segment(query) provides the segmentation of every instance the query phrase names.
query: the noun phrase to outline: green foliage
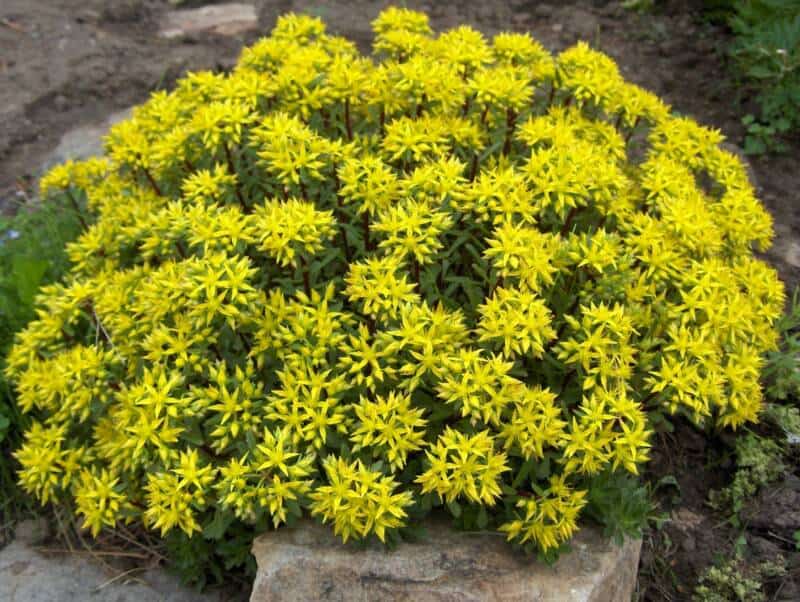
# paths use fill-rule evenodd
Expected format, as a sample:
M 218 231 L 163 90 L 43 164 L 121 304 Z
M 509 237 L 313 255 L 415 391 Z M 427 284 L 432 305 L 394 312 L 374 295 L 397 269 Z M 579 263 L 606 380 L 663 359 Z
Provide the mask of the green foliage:
M 780 557 L 755 564 L 747 564 L 738 553 L 735 557 L 711 567 L 701 576 L 693 597 L 693 602 L 766 602 L 767 598 L 764 588 L 765 583 L 772 579 L 786 575 L 786 568 L 784 560 Z
M 34 298 L 40 286 L 57 280 L 67 271 L 68 262 L 65 250 L 66 243 L 76 238 L 82 229 L 76 216 L 59 204 L 52 202 L 44 202 L 34 207 L 22 207 L 13 217 L 0 219 L 0 353 L 4 358 L 11 345 L 14 334 L 23 328 L 34 316 Z
M 12 343 L 14 334 L 23 328 L 34 316 L 34 298 L 40 286 L 58 280 L 68 268 L 64 244 L 76 237 L 80 231 L 78 219 L 55 203 L 46 202 L 33 207 L 22 207 L 14 216 L 0 219 L 0 358 L 4 358 Z M 22 440 L 22 433 L 31 420 L 19 411 L 13 392 L 0 371 L 0 490 L 4 495 L 0 505 L 0 522 L 8 526 L 23 512 L 28 510 L 29 503 L 17 487 L 11 456 Z
M 636 538 L 642 537 L 642 531 L 653 517 L 654 509 L 648 489 L 632 476 L 610 471 L 606 471 L 593 478 L 589 485 L 588 504 L 585 512 L 602 525 L 606 536 L 611 537 L 621 544 L 626 536 Z
M 768 362 L 763 373 L 768 397 L 773 400 L 784 402 L 790 399 L 800 400 L 800 287 L 794 291 L 789 311 L 778 321 L 777 325 L 780 335 L 780 345 L 778 349 L 768 354 Z
M 210 585 L 231 584 L 232 580 L 243 579 L 250 583 L 256 572 L 256 564 L 250 550 L 255 534 L 253 527 L 235 519 L 232 515 L 225 513 L 217 513 L 206 526 L 202 534 L 190 537 L 181 531 L 173 531 L 166 535 L 164 539 L 170 569 L 176 573 L 184 583 L 202 589 Z
M 748 130 L 744 151 L 753 154 L 786 150 L 782 138 L 800 129 L 800 113 L 797 109 L 800 104 L 800 4 L 795 0 L 739 0 L 734 7 L 734 12 L 729 22 L 736 37 L 730 51 L 740 81 L 755 92 L 760 108 L 760 115 L 756 118 L 749 114 L 743 121 Z
M 790 131 L 792 126 L 790 120 L 782 117 L 766 123 L 759 122 L 751 113 L 742 118 L 742 123 L 747 128 L 743 150 L 746 155 L 762 155 L 771 152 L 784 152 L 788 147 L 782 137 Z
M 753 497 L 761 488 L 777 479 L 784 472 L 783 449 L 774 439 L 751 433 L 736 439 L 734 453 L 736 468 L 732 482 L 722 490 L 712 492 L 710 503 L 719 510 L 730 509 L 735 517 L 740 512 L 745 502 Z

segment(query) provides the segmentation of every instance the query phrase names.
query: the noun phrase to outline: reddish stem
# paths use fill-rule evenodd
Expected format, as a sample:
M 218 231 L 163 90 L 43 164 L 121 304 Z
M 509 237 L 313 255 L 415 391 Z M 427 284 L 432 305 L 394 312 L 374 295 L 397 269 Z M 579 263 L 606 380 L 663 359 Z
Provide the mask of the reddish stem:
M 305 257 L 303 255 L 299 255 L 302 268 L 302 274 L 305 292 L 309 297 L 311 293 L 310 279 L 308 267 L 308 264 Z
M 350 113 L 350 99 L 346 97 L 344 106 L 345 122 L 348 139 L 351 142 L 353 138 L 353 133 L 352 129 Z
M 515 127 L 516 116 L 512 108 L 508 107 L 506 115 L 506 132 L 503 150 L 503 155 L 507 156 L 509 154 L 511 147 L 511 142 Z
M 151 174 L 146 168 L 142 168 L 144 174 L 148 180 L 151 186 L 158 195 L 162 197 L 162 193 L 157 183 Z
M 74 211 L 84 230 L 88 229 L 88 226 L 83 216 L 78 203 L 70 190 L 67 190 L 66 193 Z
M 365 250 L 372 250 L 369 232 L 370 225 L 369 222 L 369 215 L 366 210 L 362 215 L 362 224 L 363 234 L 364 238 Z
M 242 208 L 245 213 L 249 213 L 250 209 L 245 202 L 241 193 L 238 178 L 236 178 L 235 193 L 240 204 Z M 225 151 L 228 167 L 231 174 L 235 176 L 237 172 L 236 171 L 235 166 L 233 162 L 232 156 L 227 144 L 222 144 Z
M 476 153 L 473 155 L 473 159 L 471 165 L 469 179 L 470 182 L 473 182 L 477 174 L 478 166 L 478 154 Z

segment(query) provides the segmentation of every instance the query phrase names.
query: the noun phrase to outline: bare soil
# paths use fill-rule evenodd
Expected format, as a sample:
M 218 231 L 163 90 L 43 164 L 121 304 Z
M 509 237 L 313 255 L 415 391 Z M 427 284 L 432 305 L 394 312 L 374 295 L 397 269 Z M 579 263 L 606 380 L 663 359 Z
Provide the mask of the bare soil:
M 324 18 L 332 31 L 353 38 L 366 52 L 371 41 L 370 22 L 388 2 L 365 0 L 256 0 L 260 30 L 240 36 L 199 35 L 186 39 L 163 40 L 157 36 L 158 24 L 171 5 L 163 0 L 3 0 L 0 6 L 0 208 L 9 207 L 17 198 L 26 198 L 46 156 L 64 133 L 81 123 L 95 122 L 115 111 L 144 100 L 152 90 L 168 87 L 187 70 L 231 68 L 242 46 L 269 32 L 278 14 L 290 11 L 309 11 Z M 641 15 L 623 10 L 618 1 L 578 0 L 548 4 L 536 0 L 429 2 L 409 0 L 402 4 L 428 12 L 436 30 L 467 23 L 490 35 L 503 30 L 528 31 L 553 51 L 559 51 L 583 38 L 616 59 L 625 77 L 657 93 L 679 112 L 720 129 L 733 145 L 742 145 L 741 115 L 755 111 L 751 98 L 739 94 L 730 82 L 724 51 L 730 35 L 723 27 L 702 21 L 693 0 L 667 0 L 655 14 Z M 654 484 L 668 475 L 676 476 L 678 488 L 668 484 L 658 489 L 672 517 L 663 528 L 646 535 L 639 587 L 640 600 L 688 600 L 698 574 L 719 555 L 729 554 L 740 532 L 707 506 L 709 490 L 723 486 L 729 476 L 722 443 L 707 440 L 684 424 L 675 433 L 660 437 L 648 475 Z M 751 159 L 752 173 L 761 198 L 775 218 L 776 244 L 767 255 L 791 291 L 800 282 L 800 144 L 796 139 L 785 156 Z M 800 565 L 792 540 L 793 531 L 799 529 L 800 478 L 790 473 L 782 484 L 750 503 L 746 533 L 752 554 L 760 558 L 780 551 L 794 567 Z M 794 575 L 774 585 L 775 599 L 800 600 Z

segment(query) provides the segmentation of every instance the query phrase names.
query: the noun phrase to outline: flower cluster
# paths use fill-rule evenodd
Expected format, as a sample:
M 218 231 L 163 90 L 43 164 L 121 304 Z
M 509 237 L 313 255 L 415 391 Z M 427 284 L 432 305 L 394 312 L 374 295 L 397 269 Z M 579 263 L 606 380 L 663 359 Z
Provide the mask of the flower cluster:
M 762 355 L 776 345 L 774 326 L 785 297 L 775 272 L 752 253 L 769 245 L 773 227 L 738 158 L 721 146 L 722 135 L 672 112 L 657 97 L 623 80 L 612 60 L 582 43 L 553 57 L 528 35 L 503 33 L 490 40 L 467 26 L 435 36 L 424 14 L 391 7 L 375 20 L 374 59 L 362 57 L 350 41 L 328 34 L 319 18 L 281 16 L 271 36 L 246 49 L 232 73 L 191 73 L 171 92 L 157 92 L 106 139 L 107 157 L 55 167 L 41 182 L 42 195 L 61 199 L 87 226 L 68 250 L 74 266 L 64 281 L 41 291 L 37 319 L 18 335 L 6 369 L 33 421 L 18 455 L 22 486 L 43 502 L 70 497 L 91 532 L 134 520 L 163 533 L 179 529 L 190 536 L 236 520 L 261 527 L 294 522 L 305 513 L 330 524 L 342 538 L 390 538 L 437 506 L 469 526 L 497 528 L 518 543 L 556 551 L 575 531 L 594 479 L 638 471 L 648 457 L 651 413 L 668 413 L 735 428 L 759 418 Z

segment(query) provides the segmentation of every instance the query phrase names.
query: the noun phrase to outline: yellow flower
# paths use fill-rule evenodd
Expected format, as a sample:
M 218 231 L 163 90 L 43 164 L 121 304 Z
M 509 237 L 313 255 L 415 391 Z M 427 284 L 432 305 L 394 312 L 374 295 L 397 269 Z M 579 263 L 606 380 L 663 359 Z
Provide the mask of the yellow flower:
M 549 390 L 537 387 L 525 389 L 522 395 L 514 400 L 513 414 L 503 425 L 499 435 L 503 440 L 506 451 L 515 450 L 525 459 L 535 458 L 540 459 L 544 457 L 545 447 L 558 449 L 563 447 L 570 440 L 566 431 L 567 424 L 562 418 L 562 413 L 555 394 Z
M 376 396 L 374 400 L 362 398 L 354 408 L 358 423 L 350 438 L 355 445 L 355 449 L 371 449 L 375 458 L 385 457 L 393 471 L 398 471 L 405 466 L 409 453 L 419 450 L 425 445 L 424 435 L 427 422 L 422 417 L 423 409 L 413 408 L 410 395 L 391 393 L 387 396 Z
M 471 437 L 447 427 L 437 441 L 426 454 L 429 466 L 416 480 L 422 487 L 423 493 L 434 492 L 450 503 L 462 497 L 474 502 L 493 507 L 501 493 L 499 482 L 501 475 L 509 470 L 504 453 L 494 451 L 494 441 L 488 431 L 480 431 Z
M 544 345 L 556 337 L 556 331 L 551 327 L 552 315 L 544 301 L 531 292 L 502 288 L 497 288 L 491 298 L 478 308 L 481 318 L 478 325 L 479 340 L 484 341 L 496 339 L 502 339 L 504 356 L 511 357 L 529 354 L 535 357 L 541 357 L 544 352 Z
M 559 237 L 551 234 L 541 233 L 538 229 L 514 224 L 510 222 L 504 222 L 495 229 L 493 238 L 488 240 L 489 247 L 484 253 L 491 261 L 503 278 L 514 278 L 522 285 L 535 292 L 552 284 L 558 269 L 554 263 L 560 243 Z
M 480 351 L 462 350 L 457 357 L 452 358 L 449 368 L 449 373 L 442 378 L 437 391 L 444 401 L 455 405 L 464 417 L 468 417 L 473 424 L 480 420 L 486 423 L 496 426 L 500 424 L 504 409 L 517 395 L 522 388 L 522 383 L 510 375 L 513 363 L 507 362 L 500 356 L 482 357 Z
M 257 207 L 254 213 L 253 224 L 255 231 L 259 233 L 259 247 L 266 252 L 282 266 L 297 266 L 298 262 L 322 249 L 325 241 L 333 236 L 335 220 L 331 211 L 318 211 L 312 203 L 290 198 L 288 201 L 271 201 Z
M 572 536 L 577 529 L 577 518 L 587 502 L 585 498 L 587 492 L 583 490 L 576 490 L 566 484 L 564 476 L 553 476 L 550 480 L 550 486 L 539 496 L 519 499 L 516 506 L 521 512 L 517 512 L 517 518 L 501 526 L 499 530 L 506 533 L 509 540 L 522 544 L 532 540 L 545 551 L 558 547 Z
M 375 317 L 396 317 L 401 307 L 406 304 L 417 304 L 420 296 L 415 291 L 415 285 L 409 282 L 407 274 L 401 274 L 402 266 L 401 259 L 394 254 L 383 258 L 371 258 L 350 265 L 346 280 L 347 285 L 346 294 L 350 300 L 358 303 L 365 314 Z
M 329 484 L 319 486 L 310 494 L 312 515 L 321 515 L 323 522 L 332 522 L 336 534 L 342 537 L 345 542 L 352 537 L 360 539 L 374 533 L 381 541 L 385 541 L 387 532 L 404 526 L 407 515 L 405 509 L 412 504 L 412 495 L 410 491 L 395 492 L 399 484 L 394 478 L 364 467 L 360 460 L 350 463 L 339 457 L 329 455 L 323 463 Z
M 397 176 L 391 168 L 377 157 L 368 156 L 360 159 L 354 158 L 346 160 L 337 172 L 341 183 L 339 192 L 345 203 L 354 203 L 359 214 L 367 212 L 371 216 L 390 207 L 399 201 L 400 188 Z
M 440 235 L 450 228 L 453 220 L 447 213 L 431 209 L 427 204 L 408 200 L 402 204 L 392 207 L 381 213 L 378 219 L 371 227 L 375 231 L 383 234 L 384 238 L 379 242 L 379 247 L 387 249 L 392 256 L 400 260 L 412 260 L 420 265 L 430 263 L 443 245 Z
M 90 529 L 92 536 L 96 537 L 104 526 L 113 528 L 126 513 L 130 517 L 133 513 L 133 508 L 126 499 L 125 495 L 121 492 L 123 488 L 119 482 L 119 478 L 113 475 L 104 469 L 97 473 L 83 470 L 80 475 L 80 483 L 76 486 L 74 494 L 77 508 L 77 512 L 84 515 L 83 527 Z

